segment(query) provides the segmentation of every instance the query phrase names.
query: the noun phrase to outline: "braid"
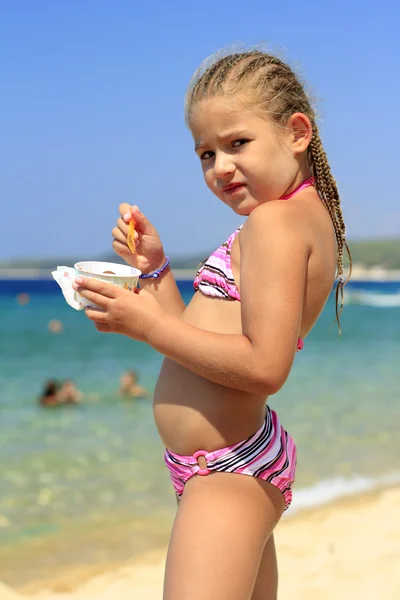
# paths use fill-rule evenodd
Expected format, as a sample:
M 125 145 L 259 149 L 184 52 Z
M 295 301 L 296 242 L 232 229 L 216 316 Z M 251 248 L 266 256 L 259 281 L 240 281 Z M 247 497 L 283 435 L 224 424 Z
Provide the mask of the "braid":
M 188 124 L 191 112 L 196 105 L 203 100 L 217 95 L 232 95 L 239 92 L 247 94 L 250 103 L 257 107 L 261 107 L 276 124 L 285 126 L 292 115 L 299 111 L 310 119 L 313 131 L 307 154 L 310 169 L 316 180 L 316 188 L 320 198 L 327 210 L 333 223 L 337 244 L 337 283 L 335 292 L 336 298 L 336 318 L 340 333 L 340 316 L 344 305 L 343 289 L 351 275 L 352 259 L 346 239 L 346 231 L 336 182 L 332 175 L 328 160 L 321 141 L 313 109 L 302 84 L 289 66 L 275 56 L 259 50 L 251 50 L 211 58 L 206 60 L 195 73 L 189 86 L 185 101 L 185 119 Z M 343 261 L 345 249 L 349 260 L 349 274 L 345 281 Z
M 335 306 L 336 314 L 336 319 L 340 330 L 340 316 L 343 310 L 344 300 L 343 289 L 345 284 L 351 276 L 351 264 L 352 266 L 351 254 L 346 239 L 346 231 L 336 182 L 331 172 L 327 157 L 322 145 L 317 126 L 312 120 L 313 133 L 309 148 L 309 160 L 316 182 L 316 187 L 320 197 L 330 215 L 334 227 L 337 244 L 337 283 L 335 292 L 336 302 Z M 343 264 L 344 250 L 345 248 L 349 259 L 350 268 L 346 282 L 344 278 L 344 268 Z M 340 297 L 340 308 L 339 305 L 339 295 Z
M 188 113 L 188 108 L 192 109 L 193 106 L 202 100 L 222 92 L 228 75 L 236 64 L 242 61 L 244 54 L 232 54 L 221 58 L 209 67 L 202 73 L 202 65 L 196 72 L 192 79 L 192 85 L 189 85 L 189 89 L 186 96 L 185 105 L 186 105 L 185 112 Z M 206 59 L 205 67 L 208 61 Z
M 216 73 L 212 83 L 213 88 L 215 92 L 222 90 L 222 87 L 226 80 L 227 75 L 237 63 L 241 61 L 243 55 L 239 54 L 234 54 L 224 58 L 219 62 L 219 69 Z

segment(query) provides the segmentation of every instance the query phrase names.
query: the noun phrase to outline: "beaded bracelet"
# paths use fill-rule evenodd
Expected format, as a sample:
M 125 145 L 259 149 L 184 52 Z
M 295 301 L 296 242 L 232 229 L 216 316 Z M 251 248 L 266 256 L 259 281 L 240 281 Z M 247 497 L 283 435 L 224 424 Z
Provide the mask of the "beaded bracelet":
M 155 278 L 153 279 L 159 278 L 161 273 L 169 266 L 170 262 L 170 257 L 167 256 L 165 261 L 163 265 L 158 269 L 154 271 L 151 273 L 145 274 L 141 274 L 139 277 L 141 279 Z

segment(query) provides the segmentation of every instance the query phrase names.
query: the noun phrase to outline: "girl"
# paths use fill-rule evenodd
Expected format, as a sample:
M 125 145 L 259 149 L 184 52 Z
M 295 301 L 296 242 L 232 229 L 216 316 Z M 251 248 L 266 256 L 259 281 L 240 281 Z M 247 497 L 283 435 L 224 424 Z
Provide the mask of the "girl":
M 195 74 L 186 96 L 186 115 L 207 186 L 226 205 L 247 220 L 201 265 L 194 282 L 195 293 L 187 308 L 181 298 L 157 232 L 136 206 L 121 205 L 113 245 L 115 252 L 142 271 L 141 288 L 137 294 L 91 279 L 76 279 L 75 289 L 102 309 L 85 311 L 101 332 L 116 332 L 147 343 L 165 356 L 154 397 L 154 414 L 159 433 L 166 447 L 165 460 L 180 502 L 172 531 L 166 565 L 164 600 L 274 600 L 277 596 L 277 568 L 273 532 L 284 510 L 290 505 L 296 464 L 296 449 L 293 439 L 283 428 L 276 414 L 265 401 L 282 387 L 289 374 L 296 353 L 317 320 L 329 296 L 337 273 L 336 311 L 339 319 L 338 294 L 343 288 L 343 252 L 347 245 L 338 192 L 316 126 L 314 113 L 302 87 L 292 70 L 277 58 L 258 50 L 220 56 L 205 63 Z M 132 217 L 136 223 L 136 253 L 132 255 L 127 245 L 128 223 Z

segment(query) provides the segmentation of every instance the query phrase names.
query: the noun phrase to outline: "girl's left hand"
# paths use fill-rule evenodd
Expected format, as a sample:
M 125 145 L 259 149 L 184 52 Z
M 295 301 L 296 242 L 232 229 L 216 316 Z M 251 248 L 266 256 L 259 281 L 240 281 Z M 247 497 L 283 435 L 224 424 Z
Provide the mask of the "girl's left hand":
M 94 322 L 96 329 L 102 332 L 116 333 L 125 335 L 146 343 L 150 331 L 155 324 L 164 317 L 165 313 L 158 302 L 150 293 L 143 289 L 139 289 L 134 292 L 121 288 L 116 285 L 90 278 L 77 277 L 72 287 L 82 296 L 97 305 L 100 309 L 90 308 L 85 308 L 85 315 Z

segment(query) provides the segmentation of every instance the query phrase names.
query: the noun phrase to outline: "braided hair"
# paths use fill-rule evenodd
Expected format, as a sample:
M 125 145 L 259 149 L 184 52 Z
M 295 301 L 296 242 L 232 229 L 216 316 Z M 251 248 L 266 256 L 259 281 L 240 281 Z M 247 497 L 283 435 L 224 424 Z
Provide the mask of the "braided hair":
M 331 218 L 335 232 L 337 247 L 337 265 L 335 299 L 336 319 L 340 333 L 340 318 L 344 302 L 343 289 L 351 275 L 352 259 L 346 239 L 346 231 L 336 182 L 332 174 L 316 122 L 316 116 L 303 85 L 292 69 L 277 57 L 261 50 L 257 49 L 222 55 L 217 55 L 206 59 L 192 77 L 185 99 L 185 119 L 188 124 L 193 110 L 205 99 L 216 96 L 239 94 L 246 94 L 249 103 L 256 108 L 262 108 L 277 125 L 285 126 L 291 116 L 298 111 L 304 114 L 310 119 L 312 127 L 312 136 L 306 153 L 311 172 L 315 179 L 317 192 Z M 344 276 L 344 251 L 346 251 L 349 262 L 349 272 L 346 280 Z

